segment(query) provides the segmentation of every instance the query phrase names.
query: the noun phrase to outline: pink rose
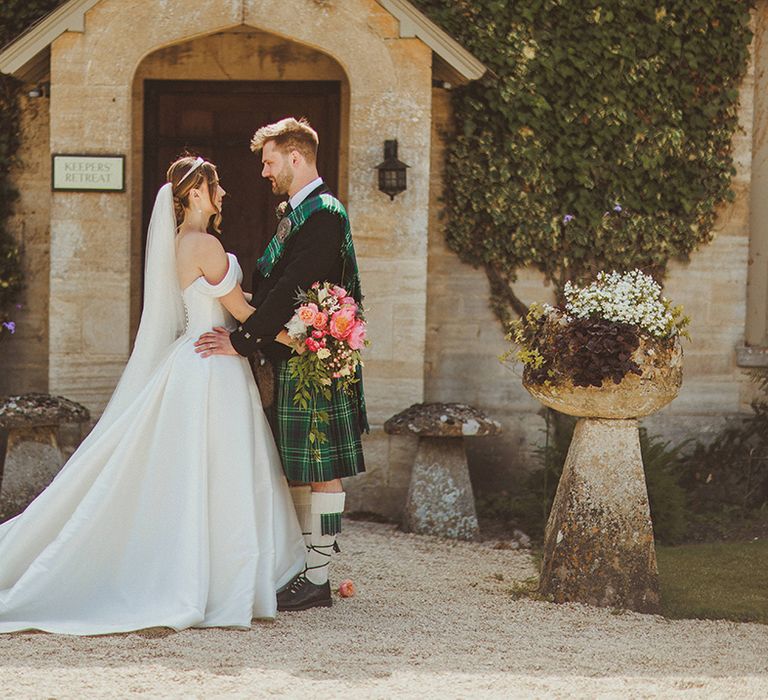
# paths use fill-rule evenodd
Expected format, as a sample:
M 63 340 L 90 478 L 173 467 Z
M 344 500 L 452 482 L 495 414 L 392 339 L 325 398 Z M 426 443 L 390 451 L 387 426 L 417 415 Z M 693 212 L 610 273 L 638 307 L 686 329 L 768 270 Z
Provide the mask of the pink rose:
M 346 296 L 340 300 L 341 304 L 344 305 L 348 305 L 357 307 L 356 303 L 353 297 Z
M 319 289 L 320 285 L 320 283 L 316 281 L 311 286 L 312 289 Z
M 305 344 L 308 349 L 312 352 L 316 352 L 320 347 L 316 340 L 310 337 L 305 340 Z
M 313 302 L 299 307 L 297 314 L 300 320 L 307 326 L 312 325 L 313 322 L 318 312 L 318 308 Z
M 360 350 L 365 346 L 366 326 L 364 322 L 358 320 L 353 326 L 346 339 L 349 346 L 352 350 Z
M 320 310 L 316 315 L 312 324 L 316 329 L 323 330 L 326 328 L 328 321 L 328 314 Z
M 344 306 L 330 318 L 330 332 L 332 336 L 338 339 L 346 339 L 355 324 L 355 310 L 350 307 Z
M 342 287 L 334 285 L 331 291 L 333 295 L 340 299 L 347 296 L 347 290 Z
M 313 330 L 311 334 L 313 338 L 319 340 L 324 337 L 325 333 L 321 330 Z

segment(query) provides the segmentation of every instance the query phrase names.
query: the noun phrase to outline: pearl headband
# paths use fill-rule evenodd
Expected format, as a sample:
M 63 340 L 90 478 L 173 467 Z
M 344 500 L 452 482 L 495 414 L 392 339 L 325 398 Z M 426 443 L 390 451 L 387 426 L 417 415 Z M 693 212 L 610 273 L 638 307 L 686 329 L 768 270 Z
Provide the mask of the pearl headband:
M 179 181 L 179 185 L 190 175 L 206 161 L 202 157 L 198 157 L 188 170 Z

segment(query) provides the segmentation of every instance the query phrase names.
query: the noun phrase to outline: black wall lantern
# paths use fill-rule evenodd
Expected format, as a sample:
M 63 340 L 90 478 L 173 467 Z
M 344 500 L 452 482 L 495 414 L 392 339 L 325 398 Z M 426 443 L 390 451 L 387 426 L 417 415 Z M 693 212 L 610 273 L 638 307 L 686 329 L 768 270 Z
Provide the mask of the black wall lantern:
M 406 170 L 409 166 L 402 162 L 397 157 L 398 144 L 396 140 L 386 140 L 384 143 L 384 156 L 385 160 L 377 166 L 379 181 L 379 189 L 386 194 L 393 200 L 396 195 L 406 190 L 407 186 L 406 174 Z

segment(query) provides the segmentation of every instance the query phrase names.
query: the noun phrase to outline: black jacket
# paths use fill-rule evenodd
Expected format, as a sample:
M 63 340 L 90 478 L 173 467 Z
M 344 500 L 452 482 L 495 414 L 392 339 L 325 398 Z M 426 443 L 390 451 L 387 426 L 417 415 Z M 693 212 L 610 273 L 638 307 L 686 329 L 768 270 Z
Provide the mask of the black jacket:
M 253 298 L 251 303 L 257 310 L 231 334 L 232 345 L 239 354 L 247 357 L 259 350 L 272 360 L 277 361 L 290 358 L 292 350 L 284 345 L 273 341 L 292 316 L 297 305 L 296 296 L 298 290 L 307 290 L 315 281 L 341 284 L 343 269 L 341 250 L 343 239 L 343 225 L 338 216 L 326 211 L 319 211 L 312 215 L 304 224 L 287 242 L 282 256 L 273 269 L 269 277 L 264 277 L 255 269 L 253 276 Z M 324 184 L 313 191 L 308 197 L 330 192 Z

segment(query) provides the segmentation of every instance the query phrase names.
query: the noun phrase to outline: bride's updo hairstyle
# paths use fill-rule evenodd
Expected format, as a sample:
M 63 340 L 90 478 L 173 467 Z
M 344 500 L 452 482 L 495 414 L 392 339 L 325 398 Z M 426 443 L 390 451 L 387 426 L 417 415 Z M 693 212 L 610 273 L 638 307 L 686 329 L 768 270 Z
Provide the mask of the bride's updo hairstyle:
M 198 156 L 182 156 L 172 163 L 167 172 L 166 178 L 172 185 L 174 205 L 177 227 L 184 219 L 184 209 L 190 206 L 189 198 L 191 190 L 201 188 L 203 183 L 207 184 L 208 190 L 212 203 L 215 195 L 218 178 L 216 168 L 212 163 L 205 161 L 190 172 L 198 160 Z M 220 233 L 221 212 L 217 211 L 208 224 L 216 233 Z

